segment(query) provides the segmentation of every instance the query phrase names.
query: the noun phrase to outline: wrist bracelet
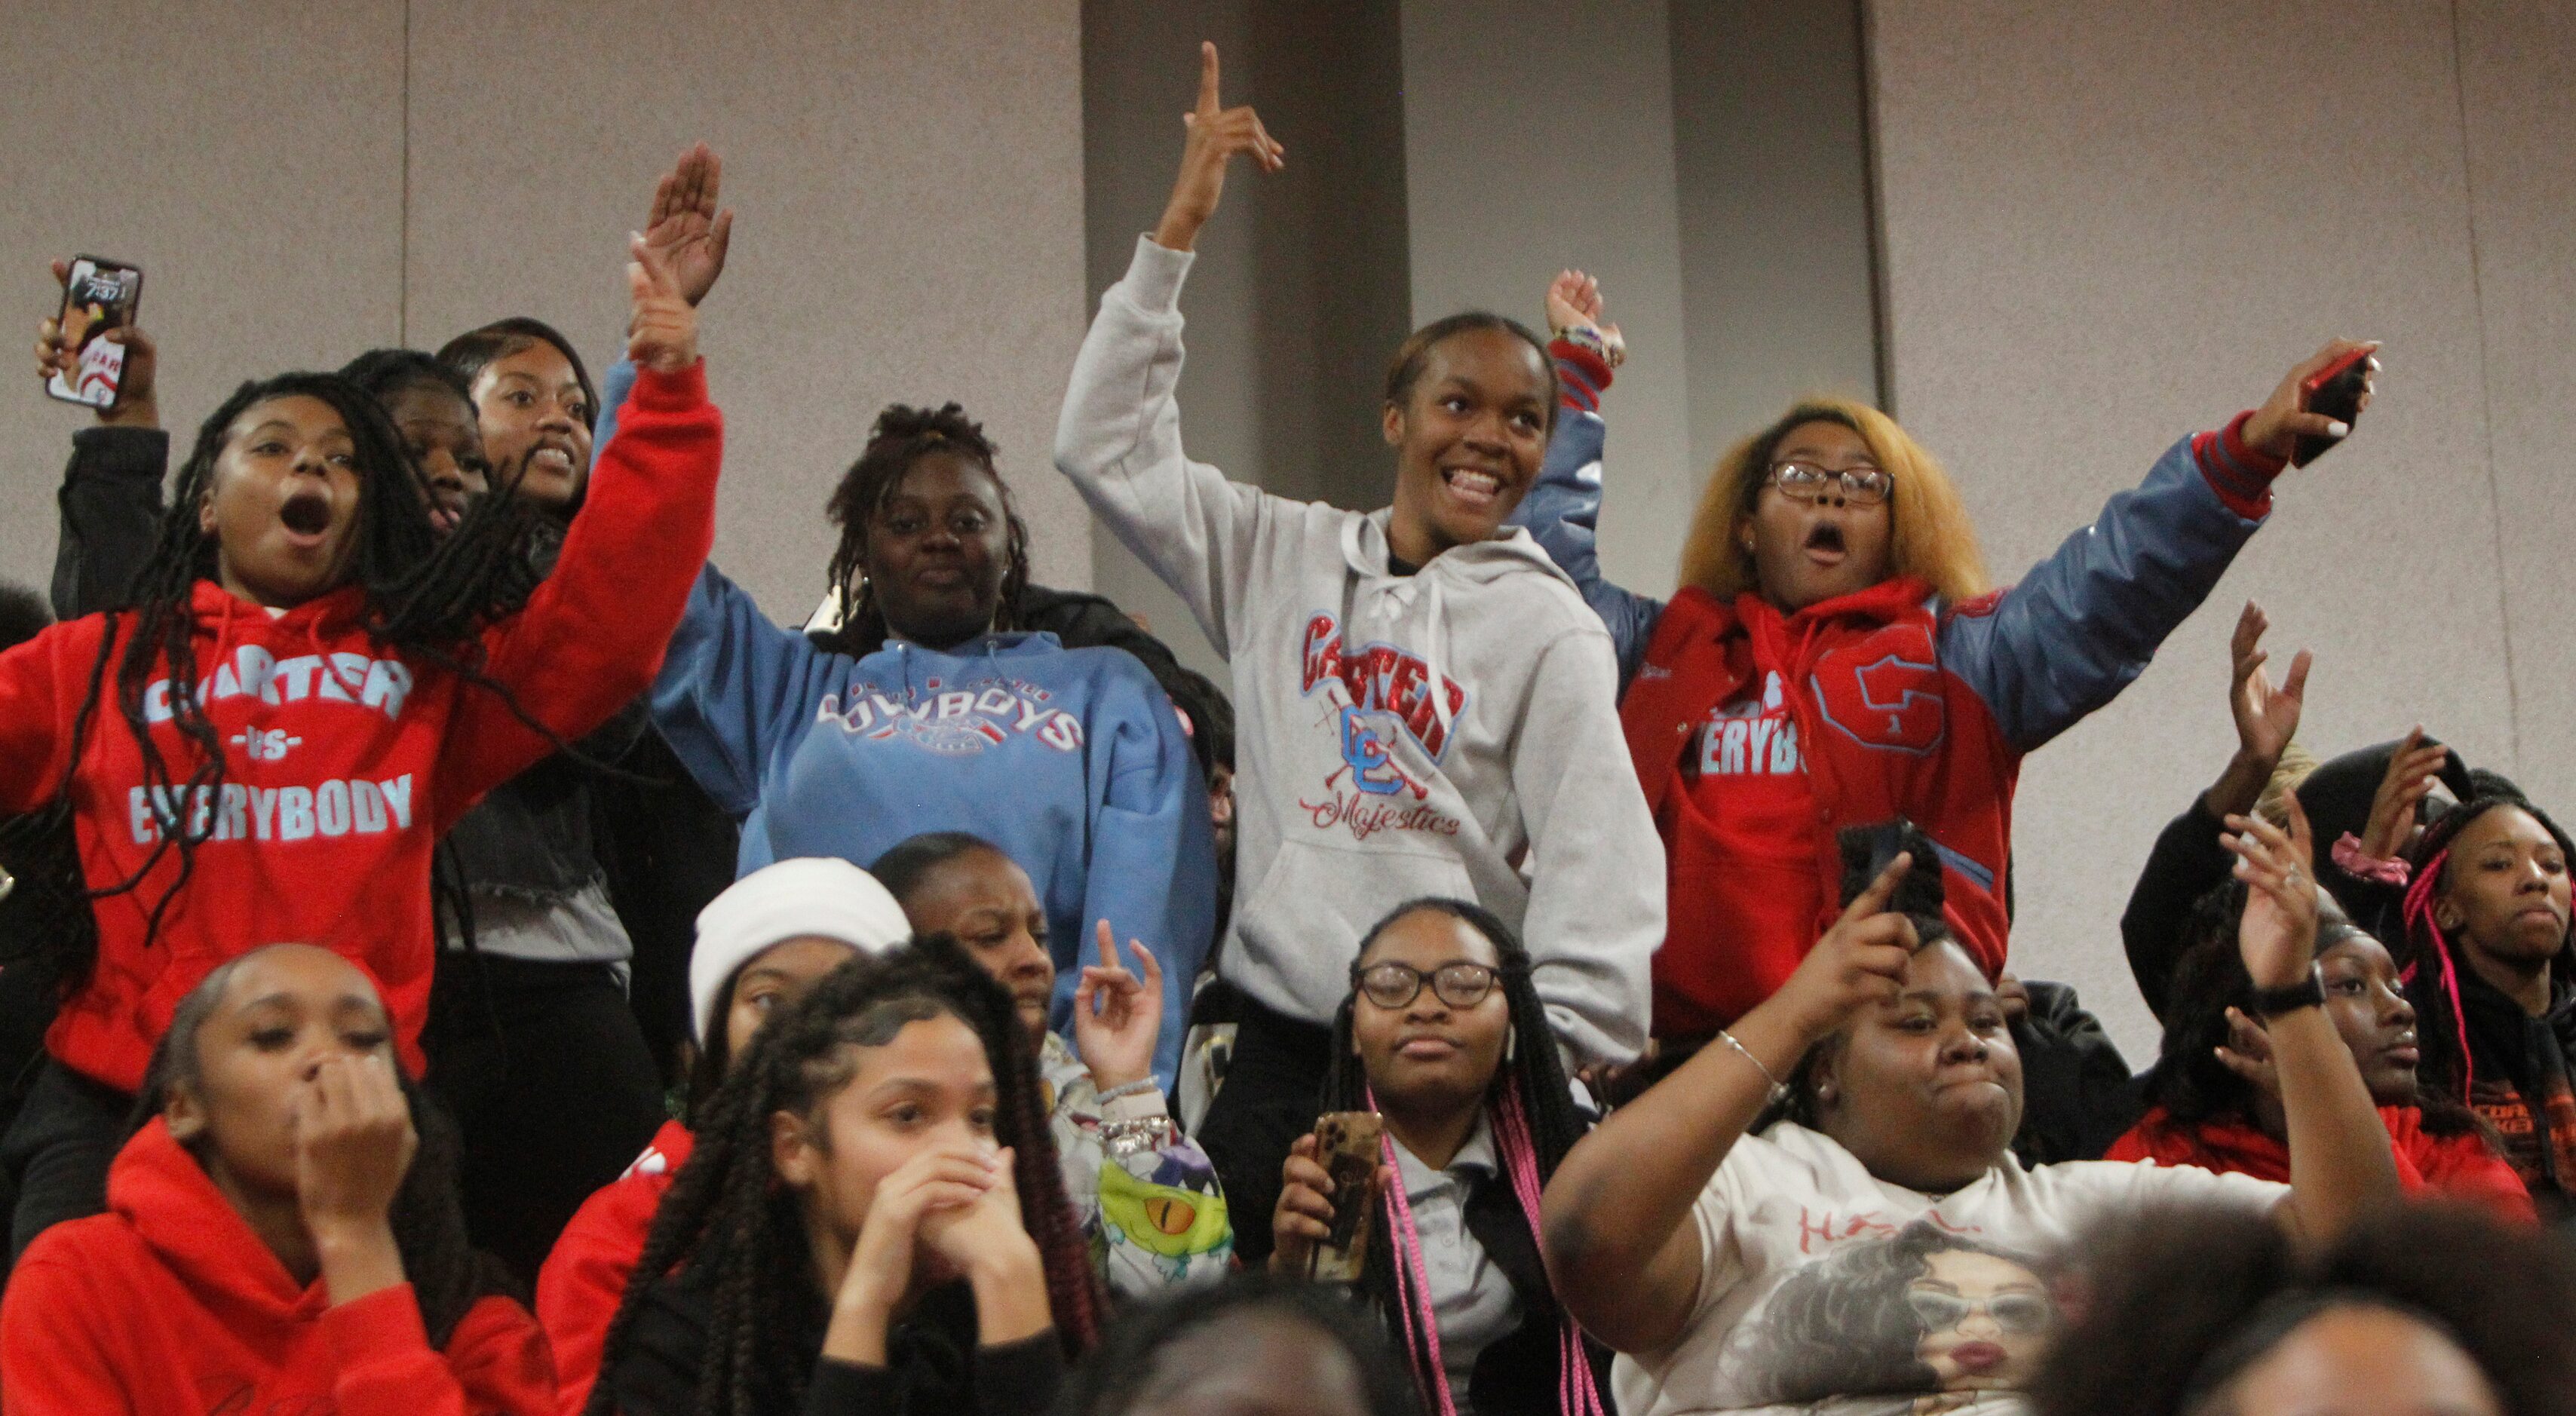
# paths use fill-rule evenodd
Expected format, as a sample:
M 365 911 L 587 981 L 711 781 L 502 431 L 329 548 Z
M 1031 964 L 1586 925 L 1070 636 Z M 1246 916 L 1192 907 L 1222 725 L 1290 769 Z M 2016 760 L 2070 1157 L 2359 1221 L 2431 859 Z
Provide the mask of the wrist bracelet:
M 1100 1091 L 1097 1099 L 1104 1104 L 1127 1096 L 1138 1095 L 1158 1089 L 1156 1081 L 1150 1076 Z
M 1591 353 L 1605 365 L 1615 369 L 1624 361 L 1624 351 L 1615 351 L 1597 327 L 1587 324 L 1577 324 L 1555 332 L 1554 338 L 1561 339 Z
M 2322 983 L 2321 966 L 2312 964 L 2309 974 L 2301 983 L 2284 987 L 2257 990 L 2253 996 L 2250 1011 L 2258 1018 L 2268 1020 L 2311 1007 L 2322 1007 L 2326 1001 Z
M 1720 1029 L 1715 1037 L 1739 1054 L 1757 1070 L 1768 1086 L 1765 1109 L 1779 1105 L 1789 1095 L 1789 1088 L 1778 1080 L 1766 1065 L 1727 1030 Z

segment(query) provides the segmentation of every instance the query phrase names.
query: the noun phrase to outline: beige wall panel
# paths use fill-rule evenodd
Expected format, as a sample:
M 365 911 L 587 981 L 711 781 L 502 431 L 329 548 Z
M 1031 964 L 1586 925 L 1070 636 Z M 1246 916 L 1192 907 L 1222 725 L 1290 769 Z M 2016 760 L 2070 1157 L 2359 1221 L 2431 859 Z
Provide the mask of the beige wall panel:
M 1670 592 L 1689 507 L 1702 477 L 1692 458 L 1677 190 L 1669 17 L 1662 0 L 1593 0 L 1548 6 L 1515 0 L 1435 0 L 1403 6 L 1404 123 L 1414 319 L 1417 325 L 1466 308 L 1488 308 L 1538 326 L 1548 280 L 1562 267 L 1582 267 L 1602 280 L 1610 318 L 1620 323 L 1632 349 L 1607 411 L 1615 424 L 1610 452 L 1619 486 L 1602 513 L 1602 567 L 1615 582 L 1654 595 Z
M 2576 640 L 2566 617 L 2576 599 L 2576 329 L 2576 9 L 2556 0 L 2479 0 L 2458 6 L 2470 184 L 2483 318 L 2503 615 L 2511 639 L 2518 782 L 2562 818 L 2576 809 Z
M 2449 8 L 2403 0 L 2235 5 L 2223 0 L 2075 6 L 1879 0 L 1872 13 L 1893 397 L 1907 424 L 1959 474 L 1999 579 L 2013 580 L 2177 438 L 2259 400 L 2289 364 L 2337 333 L 2386 339 L 2384 388 L 2351 446 L 2283 481 L 2278 512 L 2204 607 L 2120 701 L 2033 757 L 2021 780 L 2016 828 L 2020 970 L 2076 983 L 2140 1064 L 2152 1056 L 2153 1031 L 2119 954 L 2116 919 L 2156 830 L 2218 771 L 2233 742 L 2224 707 L 2225 639 L 2248 595 L 2272 610 L 2277 657 L 2306 644 L 2319 653 L 2304 739 L 2330 753 L 2429 722 L 2478 759 L 2500 760 L 2512 742 L 2484 440 L 2479 338 Z
M 56 537 L 54 499 L 73 431 L 92 422 L 90 410 L 44 397 L 27 359 L 36 321 L 60 301 L 44 262 L 82 252 L 137 263 L 146 270 L 140 317 L 163 351 L 162 407 L 183 456 L 196 425 L 241 379 L 298 367 L 331 366 L 398 335 L 400 301 L 402 10 L 401 0 L 368 0 L 322 8 L 273 0 L 217 6 L 155 1 L 106 9 L 67 5 L 7 7 L 9 43 L 0 49 L 0 86 L 19 97 L 0 118 L 0 234 L 9 347 L 19 352 L 0 404 L 0 500 L 0 577 L 41 589 L 50 576 Z
M 714 7 L 672 2 L 532 7 L 489 0 L 413 0 L 410 331 L 425 346 L 499 314 L 531 313 L 561 325 L 602 362 L 621 343 L 624 235 L 642 221 L 655 177 L 687 142 L 704 137 L 725 157 L 725 199 L 740 211 L 729 271 L 706 307 L 702 342 L 729 433 L 715 557 L 779 619 L 801 618 L 817 599 L 834 538 L 820 508 L 883 403 L 961 401 L 1001 443 L 1003 471 L 1033 532 L 1035 577 L 1057 586 L 1089 584 L 1088 518 L 1049 461 L 1055 419 L 1083 320 L 1079 23 L 1075 0 L 758 1 Z

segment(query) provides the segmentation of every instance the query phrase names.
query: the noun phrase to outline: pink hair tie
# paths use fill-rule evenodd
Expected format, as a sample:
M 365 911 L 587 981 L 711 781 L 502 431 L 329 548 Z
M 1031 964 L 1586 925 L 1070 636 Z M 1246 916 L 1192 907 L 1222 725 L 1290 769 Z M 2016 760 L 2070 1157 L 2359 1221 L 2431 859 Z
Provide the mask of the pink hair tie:
M 2374 881 L 2402 889 L 2410 884 L 2411 873 L 2408 864 L 2402 859 L 2376 857 L 2367 853 L 2354 833 L 2346 832 L 2333 846 L 2330 854 L 2334 864 L 2355 878 Z

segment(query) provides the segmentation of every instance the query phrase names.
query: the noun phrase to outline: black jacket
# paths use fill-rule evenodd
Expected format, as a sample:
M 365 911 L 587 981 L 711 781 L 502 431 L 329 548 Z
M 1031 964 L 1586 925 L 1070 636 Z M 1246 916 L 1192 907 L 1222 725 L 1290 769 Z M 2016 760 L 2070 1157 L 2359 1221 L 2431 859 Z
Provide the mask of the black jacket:
M 1035 1416 L 1050 1408 L 1065 1370 L 1055 1330 L 994 1348 L 977 1346 L 975 1309 L 970 1291 L 960 1282 L 927 1293 L 911 1315 L 888 1331 L 886 1366 L 864 1366 L 816 1356 L 802 1403 L 790 1403 L 782 1383 L 755 1383 L 755 1410 L 766 1416 Z M 693 1410 L 713 1305 L 712 1296 L 693 1268 L 663 1278 L 650 1290 L 618 1351 L 605 1357 L 602 1377 L 623 1416 L 681 1416 Z M 799 1305 L 793 1325 L 797 1350 L 821 1351 L 825 1322 L 819 1301 Z
M 1464 1209 L 1465 1225 L 1510 1282 L 1525 1314 L 1517 1330 L 1487 1345 L 1476 1358 L 1465 1397 L 1477 1416 L 1558 1416 L 1561 1365 L 1560 1312 L 1547 1279 L 1538 1244 L 1506 1178 L 1496 1174 L 1473 1187 Z M 1609 1375 L 1612 1352 L 1587 1336 L 1583 1342 L 1604 1407 L 1614 1412 Z

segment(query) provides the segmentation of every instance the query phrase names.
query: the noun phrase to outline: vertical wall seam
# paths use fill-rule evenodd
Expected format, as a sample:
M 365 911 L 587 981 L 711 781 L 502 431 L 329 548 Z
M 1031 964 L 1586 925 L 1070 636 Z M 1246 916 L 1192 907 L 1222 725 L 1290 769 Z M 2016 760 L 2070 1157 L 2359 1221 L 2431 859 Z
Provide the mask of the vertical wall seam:
M 408 263 L 411 241 L 410 208 L 412 183 L 411 154 L 412 0 L 403 0 L 402 19 L 402 79 L 400 89 L 400 184 L 398 214 L 398 346 L 408 348 L 411 344 L 408 321 Z
M 1875 68 L 1876 44 L 1873 9 L 1868 0 L 1853 0 L 1858 48 L 1856 70 L 1861 110 L 1860 138 L 1866 233 L 1869 244 L 1870 288 L 1877 406 L 1892 418 L 1899 414 L 1894 383 L 1890 288 L 1880 146 L 1878 139 L 1878 87 Z
M 2508 756 L 2518 774 L 2524 769 L 2519 750 L 2521 721 L 2511 599 L 2508 588 L 2500 488 L 2493 423 L 2494 399 L 2489 361 L 2489 330 L 2482 276 L 2482 255 L 2478 236 L 2473 161 L 2470 138 L 2460 0 L 2452 0 L 2449 6 L 2466 225 L 2473 292 L 2473 309 L 2481 400 L 2481 433 L 2485 456 L 2485 482 L 2490 504 L 2491 546 L 2503 653 L 2508 721 Z

